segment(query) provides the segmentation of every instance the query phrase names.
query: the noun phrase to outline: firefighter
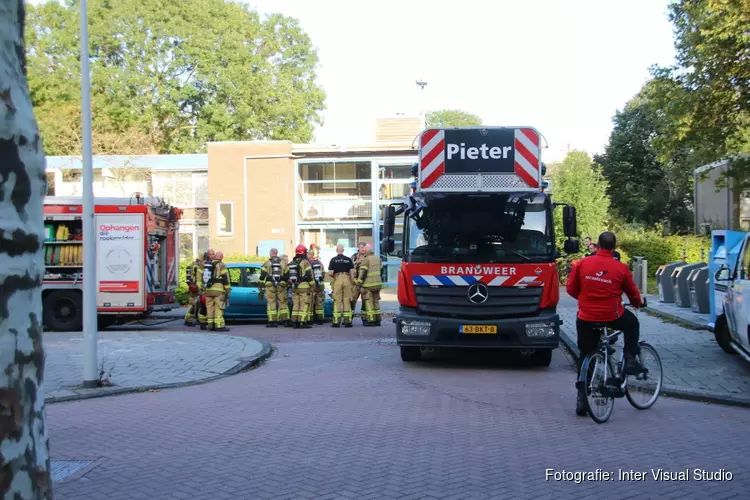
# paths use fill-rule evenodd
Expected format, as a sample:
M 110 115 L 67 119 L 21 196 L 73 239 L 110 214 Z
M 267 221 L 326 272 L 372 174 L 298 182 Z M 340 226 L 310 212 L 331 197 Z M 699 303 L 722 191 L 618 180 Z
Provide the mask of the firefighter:
M 352 284 L 354 276 L 354 264 L 351 258 L 344 255 L 344 247 L 338 244 L 336 248 L 337 255 L 330 260 L 328 268 L 329 275 L 333 278 L 333 286 L 332 284 L 334 304 L 333 321 L 332 327 L 336 328 L 340 327 L 342 318 L 345 327 L 352 327 L 352 319 L 351 300 Z
M 380 300 L 380 291 L 382 287 L 381 274 L 382 263 L 381 259 L 374 254 L 371 246 L 366 244 L 364 256 L 360 262 L 358 274 L 356 282 L 361 286 L 361 290 L 363 301 L 362 314 L 363 326 L 381 326 Z
M 311 297 L 310 310 L 317 324 L 323 324 L 324 320 L 325 287 L 324 274 L 324 267 L 318 256 L 314 253 L 312 244 L 311 249 L 307 255 L 309 263 L 310 262 L 312 274 L 314 282 L 311 287 Z
M 215 253 L 213 249 L 210 249 L 204 252 L 201 270 L 201 274 L 197 279 L 198 284 L 200 291 L 198 298 L 196 302 L 196 307 L 198 311 L 198 319 L 201 330 L 206 330 L 208 327 L 208 315 L 205 292 L 205 288 L 206 276 L 210 276 L 211 262 L 215 257 Z M 209 275 L 206 275 L 206 268 L 207 264 L 209 269 Z
M 282 280 L 286 272 L 287 266 L 278 255 L 278 249 L 272 248 L 269 254 L 269 259 L 262 265 L 259 281 L 260 292 L 259 297 L 262 301 L 265 295 L 267 303 L 267 312 L 268 320 L 267 327 L 277 327 L 279 323 L 285 323 L 289 321 L 289 312 L 287 292 L 287 284 Z
M 228 331 L 225 325 L 223 314 L 229 299 L 231 288 L 228 271 L 225 264 L 222 262 L 223 256 L 223 252 L 217 251 L 207 267 L 204 264 L 204 278 L 208 274 L 209 278 L 206 282 L 205 293 L 208 316 L 207 320 L 209 329 L 213 331 Z
M 358 251 L 352 255 L 352 259 L 354 264 L 354 277 L 356 278 L 358 274 L 359 265 L 364 256 L 365 247 L 367 243 L 361 242 L 358 245 Z M 361 294 L 359 285 L 352 279 L 351 298 L 351 310 L 353 314 L 356 312 L 356 308 L 357 302 Z M 361 314 L 363 314 L 364 309 L 361 307 Z
M 203 264 L 201 260 L 197 258 L 186 268 L 186 283 L 188 286 L 188 308 L 184 320 L 186 326 L 194 326 L 194 320 L 199 311 L 200 305 L 199 299 L 200 295 L 200 287 L 199 283 Z
M 287 268 L 287 281 L 292 290 L 293 307 L 292 309 L 291 320 L 295 328 L 312 328 L 309 323 L 311 319 L 310 308 L 310 288 L 314 282 L 310 264 L 307 259 L 307 250 L 305 246 L 301 244 L 296 247 L 294 257 L 289 264 Z

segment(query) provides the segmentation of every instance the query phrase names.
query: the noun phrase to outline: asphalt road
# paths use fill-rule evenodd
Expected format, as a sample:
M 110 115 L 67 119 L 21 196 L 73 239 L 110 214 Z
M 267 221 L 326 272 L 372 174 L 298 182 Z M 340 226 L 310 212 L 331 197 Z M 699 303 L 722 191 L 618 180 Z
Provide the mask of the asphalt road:
M 248 335 L 278 335 L 277 352 L 264 365 L 252 371 L 209 384 L 170 390 L 51 405 L 47 408 L 54 460 L 89 460 L 93 463 L 71 478 L 55 484 L 56 499 L 116 500 L 125 499 L 419 499 L 497 499 L 640 498 L 744 498 L 750 486 L 750 441 L 746 436 L 750 411 L 663 398 L 651 410 L 639 412 L 620 399 L 611 420 L 604 426 L 574 415 L 574 375 L 565 352 L 556 351 L 551 368 L 532 368 L 498 356 L 432 355 L 417 364 L 404 364 L 388 336 L 394 327 L 390 324 L 377 329 L 350 329 L 349 340 L 329 337 L 330 325 L 303 332 L 244 327 Z M 652 471 L 689 472 L 690 480 L 654 480 Z M 723 480 L 699 481 L 693 478 L 694 469 L 723 473 Z M 645 472 L 643 479 L 619 480 L 619 471 Z M 565 471 L 567 481 L 547 476 Z M 578 482 L 575 473 L 592 473 Z

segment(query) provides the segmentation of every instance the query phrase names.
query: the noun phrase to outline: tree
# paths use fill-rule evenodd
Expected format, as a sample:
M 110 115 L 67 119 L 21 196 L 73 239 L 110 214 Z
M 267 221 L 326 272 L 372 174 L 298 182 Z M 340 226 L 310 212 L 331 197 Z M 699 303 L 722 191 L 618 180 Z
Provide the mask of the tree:
M 427 127 L 448 127 L 471 126 L 479 126 L 483 125 L 482 121 L 478 116 L 464 111 L 458 110 L 445 109 L 443 110 L 439 110 L 427 112 L 426 117 L 426 121 Z
M 614 126 L 604 153 L 595 157 L 595 162 L 602 165 L 602 171 L 609 184 L 608 193 L 613 208 L 627 223 L 641 223 L 652 226 L 667 220 L 673 230 L 686 230 L 692 227 L 692 214 L 687 204 L 692 194 L 692 185 L 689 177 L 681 176 L 679 170 L 674 172 L 659 160 L 658 138 L 663 136 L 666 130 L 664 118 L 649 97 L 649 92 L 655 81 L 646 84 L 640 93 L 628 102 L 622 111 L 618 111 L 613 119 Z
M 747 29 L 750 24 L 750 2 L 746 0 L 678 0 L 671 3 L 669 17 L 675 28 L 676 66 L 667 68 L 651 68 L 654 76 L 653 97 L 656 106 L 673 124 L 672 130 L 660 137 L 661 160 L 665 163 L 683 163 L 684 174 L 695 166 L 750 151 L 750 108 L 750 39 Z M 740 189 L 750 187 L 750 161 L 736 161 L 728 174 L 738 182 Z
M 0 61 L 0 109 L 3 115 L 0 125 L 0 256 L 0 282 L 2 286 L 0 297 L 0 403 L 0 499 L 39 499 L 52 497 L 48 440 L 43 389 L 42 385 L 45 357 L 42 344 L 41 309 L 41 286 L 44 268 L 42 244 L 44 238 L 43 197 L 46 192 L 45 156 L 33 110 L 26 75 L 26 61 L 24 41 L 24 0 L 2 0 L 0 7 L 2 54 Z
M 591 157 L 583 151 L 574 150 L 567 154 L 562 164 L 553 174 L 552 195 L 555 202 L 566 203 L 575 207 L 577 211 L 577 224 L 580 237 L 590 236 L 595 237 L 606 228 L 609 221 L 610 201 L 607 195 L 608 184 L 601 172 L 600 167 L 592 163 Z M 562 228 L 562 210 L 557 209 L 555 213 L 555 227 Z M 558 245 L 562 245 L 564 237 L 560 231 L 557 235 Z
M 305 142 L 311 139 L 315 125 L 322 123 L 319 113 L 324 109 L 325 94 L 315 81 L 318 57 L 310 39 L 295 19 L 276 14 L 263 19 L 245 4 L 227 0 L 182 0 L 176 3 L 157 0 L 97 0 L 89 2 L 93 121 L 96 152 L 113 154 L 190 153 L 201 151 L 208 141 L 271 139 Z M 80 122 L 77 1 L 62 0 L 29 7 L 27 40 L 29 48 L 29 78 L 33 103 L 37 109 L 42 133 L 50 133 L 49 154 L 80 154 L 76 137 Z M 125 136 L 129 140 L 116 142 L 115 138 Z

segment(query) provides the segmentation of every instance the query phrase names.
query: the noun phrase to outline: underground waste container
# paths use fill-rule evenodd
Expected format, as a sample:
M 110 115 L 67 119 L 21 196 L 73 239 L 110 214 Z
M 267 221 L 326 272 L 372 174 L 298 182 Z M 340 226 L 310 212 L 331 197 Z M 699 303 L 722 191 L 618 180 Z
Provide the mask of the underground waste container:
M 658 277 L 658 286 L 660 301 L 664 303 L 675 303 L 674 290 L 674 286 L 672 280 L 672 273 L 678 268 L 687 264 L 681 261 L 679 261 L 664 265 L 661 273 Z
M 691 274 L 691 276 L 688 280 L 690 284 L 691 306 L 692 311 L 701 314 L 710 314 L 709 281 L 709 266 L 694 270 Z
M 707 266 L 705 263 L 695 263 L 682 266 L 675 269 L 672 274 L 674 301 L 678 307 L 687 308 L 691 308 L 689 282 L 688 280 L 692 271 Z

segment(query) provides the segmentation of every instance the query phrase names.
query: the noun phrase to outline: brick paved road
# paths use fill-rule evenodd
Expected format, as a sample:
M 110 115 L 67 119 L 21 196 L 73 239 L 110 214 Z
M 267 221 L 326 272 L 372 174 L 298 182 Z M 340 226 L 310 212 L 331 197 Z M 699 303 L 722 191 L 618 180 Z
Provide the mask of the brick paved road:
M 706 392 L 712 395 L 727 395 L 750 403 L 750 365 L 738 356 L 729 356 L 716 343 L 712 333 L 704 330 L 691 330 L 640 312 L 639 317 L 641 324 L 641 338 L 657 348 L 664 368 L 664 387 Z M 576 301 L 566 295 L 561 301 L 560 313 L 564 321 L 563 327 L 571 334 L 571 338 L 575 341 Z
M 45 397 L 51 398 L 110 391 L 125 388 L 134 388 L 154 385 L 187 382 L 208 378 L 225 373 L 240 363 L 240 358 L 254 355 L 262 351 L 262 345 L 255 340 L 224 335 L 208 335 L 196 333 L 186 333 L 182 331 L 158 332 L 151 331 L 101 332 L 99 337 L 98 352 L 99 365 L 104 367 L 105 373 L 104 378 L 109 378 L 115 386 L 96 389 L 80 389 L 83 379 L 83 336 L 81 332 L 71 333 L 45 333 L 43 341 L 46 354 L 45 379 Z
M 82 478 L 56 484 L 57 499 L 115 500 L 134 499 L 402 499 L 432 498 L 455 499 L 578 499 L 596 495 L 611 498 L 743 498 L 750 487 L 750 441 L 742 437 L 750 421 L 750 411 L 663 398 L 649 411 L 639 412 L 620 400 L 608 425 L 572 415 L 573 373 L 565 355 L 558 350 L 549 369 L 510 366 L 490 358 L 476 361 L 457 354 L 414 364 L 403 364 L 394 345 L 372 341 L 280 342 L 278 353 L 259 369 L 209 384 L 159 392 L 52 405 L 48 407 L 53 459 L 99 460 Z M 723 468 L 735 474 L 732 482 L 657 482 L 649 478 L 641 482 L 545 482 L 545 468 L 572 471 L 603 471 L 702 468 L 713 471 Z

